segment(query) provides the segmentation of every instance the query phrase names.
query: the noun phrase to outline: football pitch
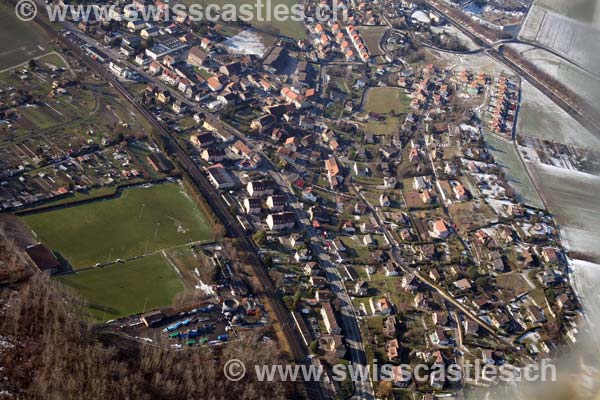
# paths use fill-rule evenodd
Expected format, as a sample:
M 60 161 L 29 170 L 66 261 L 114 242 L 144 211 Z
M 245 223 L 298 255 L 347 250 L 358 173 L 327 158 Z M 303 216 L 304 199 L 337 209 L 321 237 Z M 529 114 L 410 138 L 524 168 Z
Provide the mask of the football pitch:
M 104 321 L 143 312 L 170 305 L 175 295 L 184 289 L 183 282 L 161 254 L 157 253 L 146 257 L 126 262 L 57 277 L 60 282 L 73 289 L 87 301 L 89 311 L 94 318 Z
M 51 211 L 32 214 L 23 217 L 38 239 L 63 258 L 75 269 L 79 269 L 121 259 L 125 260 L 129 258 L 188 243 L 212 239 L 213 228 L 203 213 L 177 183 L 164 183 L 146 187 L 137 187 L 124 190 L 120 197 Z

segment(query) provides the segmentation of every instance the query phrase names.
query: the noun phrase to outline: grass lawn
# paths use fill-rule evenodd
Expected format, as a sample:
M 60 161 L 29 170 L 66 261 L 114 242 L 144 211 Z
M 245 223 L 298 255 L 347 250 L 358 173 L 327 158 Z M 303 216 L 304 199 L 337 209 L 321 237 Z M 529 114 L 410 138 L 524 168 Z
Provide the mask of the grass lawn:
M 376 87 L 369 90 L 365 107 L 366 112 L 376 112 L 381 114 L 385 114 L 394 111 L 396 114 L 408 112 L 410 101 L 404 89 L 392 87 Z
M 39 129 L 44 129 L 52 127 L 61 122 L 60 115 L 57 114 L 48 107 L 44 106 L 37 106 L 33 107 L 22 107 L 19 109 L 22 114 Z
M 365 126 L 365 131 L 373 134 L 378 136 L 383 135 L 392 135 L 397 132 L 399 132 L 400 118 L 396 117 L 388 117 L 383 121 L 369 120 Z
M 524 293 L 528 292 L 533 289 L 529 285 L 525 279 L 520 273 L 516 272 L 510 272 L 502 274 L 496 276 L 496 282 L 498 287 L 504 294 L 506 300 L 510 300 L 511 298 Z
M 143 254 L 146 248 L 151 252 L 191 242 L 210 239 L 212 235 L 212 227 L 190 197 L 175 183 L 165 183 L 146 188 L 139 187 L 125 190 L 118 198 L 52 211 L 28 215 L 23 218 L 40 240 L 67 260 L 75 269 L 120 258 L 124 259 Z
M 47 63 L 48 63 L 60 68 L 66 68 L 67 65 L 65 63 L 61 57 L 54 53 L 52 53 L 38 59 L 38 62 Z
M 497 221 L 498 217 L 491 207 L 481 200 L 474 200 L 464 202 L 449 204 L 448 209 L 449 213 L 453 220 L 456 224 L 460 232 L 465 232 L 472 231 L 495 221 Z
M 156 254 L 124 263 L 85 271 L 78 273 L 60 276 L 58 280 L 73 289 L 87 301 L 89 310 L 93 316 L 99 320 L 104 321 L 134 314 L 170 305 L 175 295 L 184 290 L 183 282 L 161 254 Z
M 368 26 L 366 27 L 361 27 L 359 28 L 368 50 L 371 56 L 378 56 L 383 54 L 379 46 L 384 35 L 389 26 Z

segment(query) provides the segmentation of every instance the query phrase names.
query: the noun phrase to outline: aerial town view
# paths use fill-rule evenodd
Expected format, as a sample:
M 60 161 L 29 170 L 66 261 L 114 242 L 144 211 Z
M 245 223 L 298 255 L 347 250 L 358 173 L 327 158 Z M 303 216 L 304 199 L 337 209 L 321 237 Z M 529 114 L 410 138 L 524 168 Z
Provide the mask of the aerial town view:
M 213 0 L 1 0 L 0 9 L 0 399 L 428 399 L 599 399 L 600 387 L 600 0 Z

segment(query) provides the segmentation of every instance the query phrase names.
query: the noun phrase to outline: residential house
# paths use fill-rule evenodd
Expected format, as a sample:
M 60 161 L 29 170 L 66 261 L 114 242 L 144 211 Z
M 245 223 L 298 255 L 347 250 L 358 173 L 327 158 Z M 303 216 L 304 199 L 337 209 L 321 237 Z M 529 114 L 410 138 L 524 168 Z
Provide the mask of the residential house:
M 284 209 L 286 205 L 286 203 L 285 196 L 281 195 L 271 195 L 267 197 L 266 203 L 267 207 L 272 211 L 280 211 Z
M 198 148 L 207 147 L 212 145 L 216 143 L 216 139 L 211 133 L 207 132 L 202 132 L 195 134 L 190 137 L 190 141 L 194 146 Z
M 414 274 L 407 274 L 403 276 L 402 281 L 402 288 L 407 291 L 412 292 L 416 291 L 419 285 L 419 284 L 418 280 Z
M 339 325 L 332 306 L 330 302 L 326 302 L 322 304 L 321 313 L 322 318 L 327 331 L 327 333 L 339 335 L 343 331 Z
M 398 276 L 399 274 L 397 269 L 394 263 L 390 261 L 384 266 L 385 277 L 386 275 L 387 277 L 394 276 Z
M 234 143 L 234 144 L 230 146 L 230 150 L 235 154 L 238 156 L 243 157 L 247 159 L 251 159 L 254 153 L 253 152 L 245 143 L 240 140 L 239 140 Z
M 300 246 L 304 244 L 304 239 L 301 234 L 297 233 L 292 233 L 290 236 L 289 240 L 292 247 L 295 247 Z
M 450 233 L 445 221 L 441 218 L 432 223 L 433 226 L 432 229 L 429 233 L 433 238 L 444 239 L 448 237 Z
M 249 195 L 253 197 L 261 197 L 265 195 L 272 195 L 277 187 L 276 183 L 272 180 L 259 180 L 255 181 L 249 181 L 246 188 Z
M 321 274 L 321 270 L 319 265 L 317 262 L 311 261 L 306 263 L 303 269 L 305 275 L 312 276 L 317 276 Z
M 384 297 L 385 298 L 381 298 L 376 301 L 373 300 L 373 298 L 369 299 L 371 308 L 374 315 L 375 314 L 383 315 L 387 315 L 391 314 L 392 310 L 392 309 L 391 305 L 388 300 Z
M 206 169 L 207 171 L 208 179 L 215 188 L 220 189 L 228 189 L 234 187 L 235 184 L 233 179 L 224 167 L 220 164 L 216 164 Z
M 397 339 L 393 339 L 386 342 L 386 354 L 389 361 L 394 361 L 398 359 L 399 355 L 398 351 L 400 347 Z
M 389 196 L 388 196 L 385 194 L 380 194 L 379 200 L 381 207 L 390 207 L 390 201 Z
M 262 134 L 266 132 L 274 126 L 276 119 L 273 115 L 269 114 L 265 114 L 257 118 L 252 121 L 250 126 L 252 130 Z
M 382 332 L 384 336 L 395 338 L 397 334 L 397 321 L 396 316 L 392 315 L 391 315 L 384 319 Z
M 465 291 L 471 289 L 471 285 L 469 281 L 467 279 L 463 278 L 453 283 L 454 286 L 461 291 Z
M 333 357 L 340 359 L 344 357 L 347 351 L 346 345 L 343 342 L 343 336 L 338 334 L 326 334 L 319 337 L 318 342 L 318 348 L 328 353 L 331 353 Z
M 260 214 L 262 210 L 262 201 L 260 198 L 256 197 L 252 197 L 244 199 L 244 208 L 247 214 L 255 215 L 256 214 Z
M 362 280 L 359 280 L 355 283 L 354 288 L 354 294 L 358 296 L 366 296 L 368 293 L 368 283 Z
M 223 149 L 218 147 L 211 147 L 204 149 L 201 154 L 201 157 L 206 161 L 210 163 L 212 163 L 221 162 L 225 157 L 225 153 Z
M 279 212 L 281 213 L 269 214 L 265 221 L 270 230 L 276 230 L 274 231 L 281 230 L 292 229 L 295 224 L 295 217 L 293 212 Z

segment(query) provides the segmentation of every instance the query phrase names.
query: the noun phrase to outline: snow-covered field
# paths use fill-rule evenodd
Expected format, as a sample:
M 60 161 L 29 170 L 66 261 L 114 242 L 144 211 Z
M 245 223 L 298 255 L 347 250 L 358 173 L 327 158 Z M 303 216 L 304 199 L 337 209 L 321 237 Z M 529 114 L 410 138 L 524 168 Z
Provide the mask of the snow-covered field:
M 593 331 L 597 331 L 597 328 L 600 328 L 600 296 L 598 296 L 598 287 L 600 287 L 600 264 L 593 263 L 576 259 L 574 260 L 569 260 L 569 264 L 572 271 L 572 284 L 574 289 L 582 302 L 586 317 L 591 326 Z
M 547 10 L 539 6 L 537 2 L 532 5 L 528 14 L 518 35 L 521 39 L 526 40 L 534 41 L 537 35 L 540 26 L 543 20 Z
M 530 45 L 524 44 L 509 44 L 507 46 L 519 51 L 524 58 L 534 63 L 536 67 L 559 80 L 593 106 L 600 110 L 600 81 L 598 75 L 594 76 L 571 63 L 545 50 L 536 48 Z
M 536 88 L 524 80 L 522 86 L 522 96 L 521 109 L 519 114 L 517 130 L 518 134 L 552 140 L 585 148 L 592 147 L 600 149 L 600 138 L 589 131 L 582 126 L 559 107 L 540 91 Z
M 600 41 L 597 40 L 600 32 L 589 24 L 582 23 L 575 20 L 553 12 L 546 12 L 538 31 L 535 40 L 539 43 L 555 50 L 572 60 L 584 66 L 589 70 L 595 73 L 599 72 L 600 58 Z
M 475 50 L 481 47 L 476 44 L 467 36 L 461 31 L 457 28 L 452 25 L 447 25 L 443 27 L 439 27 L 433 26 L 431 28 L 432 32 L 441 34 L 445 34 L 457 37 L 462 44 L 469 50 Z
M 600 257 L 600 249 L 597 245 L 600 241 L 600 203 L 598 199 L 600 195 L 600 177 L 576 171 L 564 169 L 537 163 L 526 163 L 537 185 L 543 193 L 545 199 L 559 226 L 563 239 L 563 244 L 570 250 L 579 251 Z
M 536 5 L 580 21 L 588 22 L 592 21 L 594 14 L 598 10 L 597 0 L 535 0 Z
M 480 72 L 484 72 L 491 75 L 498 75 L 502 73 L 510 75 L 514 75 L 514 72 L 502 64 L 485 54 L 480 53 L 474 54 L 464 55 L 442 52 L 427 48 L 426 51 L 433 56 L 437 60 L 431 60 L 441 67 L 452 67 L 459 70 L 465 68 L 469 69 L 475 73 Z
M 516 192 L 518 201 L 519 201 L 536 208 L 543 208 L 543 204 L 536 191 L 534 186 L 525 170 L 525 166 L 521 160 L 512 142 L 497 136 L 491 133 L 484 131 L 485 141 L 496 162 L 504 171 L 510 185 Z
M 599 63 L 600 55 L 600 7 L 597 0 L 535 0 L 518 35 L 522 40 L 536 41 L 557 51 L 592 71 L 600 70 Z
M 263 56 L 266 50 L 266 46 L 260 35 L 253 29 L 247 29 L 228 39 L 223 43 L 230 51 L 236 54 L 245 54 Z

